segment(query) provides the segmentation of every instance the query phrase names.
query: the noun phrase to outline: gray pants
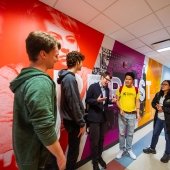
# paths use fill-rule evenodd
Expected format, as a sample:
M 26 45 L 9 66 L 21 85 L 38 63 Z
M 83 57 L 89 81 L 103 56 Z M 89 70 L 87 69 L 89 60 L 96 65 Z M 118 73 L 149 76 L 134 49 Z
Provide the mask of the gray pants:
M 132 143 L 134 131 L 135 128 L 136 116 L 135 114 L 126 114 L 126 112 L 124 116 L 123 116 L 119 114 L 118 122 L 119 124 L 119 144 L 120 150 L 128 151 L 132 149 Z M 126 142 L 126 147 L 125 144 L 125 140 Z

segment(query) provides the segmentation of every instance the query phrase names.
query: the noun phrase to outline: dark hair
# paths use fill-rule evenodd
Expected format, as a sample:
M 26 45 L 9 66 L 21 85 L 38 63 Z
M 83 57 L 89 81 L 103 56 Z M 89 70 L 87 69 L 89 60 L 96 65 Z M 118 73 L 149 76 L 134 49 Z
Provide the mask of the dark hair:
M 56 45 L 60 50 L 61 46 L 56 40 L 53 36 L 45 32 L 39 31 L 35 31 L 30 33 L 29 34 L 26 40 L 26 50 L 28 54 L 30 62 L 31 61 L 35 61 L 33 62 L 37 61 L 39 52 L 42 50 L 43 50 L 47 53 L 48 53 L 52 50 L 56 48 Z
M 66 56 L 67 66 L 68 68 L 72 68 L 72 67 L 76 66 L 77 63 L 79 63 L 85 59 L 85 56 L 79 52 L 75 51 L 71 51 L 73 52 L 69 52 Z
M 125 75 L 125 79 L 126 77 L 126 76 L 130 76 L 134 81 L 135 78 L 135 74 L 132 72 L 127 72 Z
M 167 82 L 169 85 L 170 87 L 170 80 L 163 80 L 161 84 L 164 82 Z M 159 92 L 161 96 L 164 96 L 164 93 L 161 89 L 160 92 Z M 170 89 L 167 94 L 168 95 L 170 95 Z
M 105 78 L 107 76 L 109 76 L 111 80 L 112 78 L 111 74 L 107 71 L 106 72 L 102 72 L 101 75 L 101 76 Z

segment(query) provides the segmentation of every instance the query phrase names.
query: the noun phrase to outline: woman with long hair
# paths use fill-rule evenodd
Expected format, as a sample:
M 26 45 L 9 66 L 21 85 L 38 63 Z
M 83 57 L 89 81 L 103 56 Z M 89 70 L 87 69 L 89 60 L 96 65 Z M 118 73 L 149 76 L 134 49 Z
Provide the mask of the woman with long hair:
M 143 149 L 143 152 L 147 154 L 153 153 L 151 154 L 156 154 L 156 150 L 155 150 L 159 137 L 160 133 L 164 127 L 165 137 L 166 142 L 165 151 L 163 156 L 160 160 L 161 162 L 166 163 L 170 160 L 170 80 L 164 80 L 161 84 L 161 90 L 157 93 L 156 94 L 152 102 L 152 106 L 156 111 L 155 110 L 154 125 L 153 134 L 150 147 Z

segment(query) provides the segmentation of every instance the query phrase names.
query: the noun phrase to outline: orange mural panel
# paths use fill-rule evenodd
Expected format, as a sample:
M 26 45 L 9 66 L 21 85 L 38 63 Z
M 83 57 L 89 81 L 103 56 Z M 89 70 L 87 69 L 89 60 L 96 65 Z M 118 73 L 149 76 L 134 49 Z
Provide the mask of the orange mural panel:
M 146 100 L 145 113 L 140 122 L 139 125 L 140 126 L 144 124 L 153 119 L 154 115 L 154 110 L 151 105 L 152 100 L 155 95 L 160 89 L 161 80 L 162 70 L 162 64 L 159 63 L 152 59 L 149 59 L 148 64 L 148 66 L 146 74 L 147 87 L 146 88 Z

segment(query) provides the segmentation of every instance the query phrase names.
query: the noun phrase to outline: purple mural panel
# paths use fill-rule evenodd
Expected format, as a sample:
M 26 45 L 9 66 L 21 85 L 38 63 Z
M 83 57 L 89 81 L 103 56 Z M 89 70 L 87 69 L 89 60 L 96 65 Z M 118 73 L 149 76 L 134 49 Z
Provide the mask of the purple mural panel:
M 104 148 L 109 148 L 107 147 L 113 144 L 118 141 L 119 132 L 118 131 L 118 111 L 116 106 L 114 105 L 110 107 L 109 106 L 109 110 L 112 110 L 114 114 L 114 118 L 109 122 L 106 123 L 106 131 L 104 141 Z M 82 160 L 85 159 L 90 156 L 91 152 L 90 143 L 89 137 L 88 135 L 86 142 L 82 156 Z
M 123 83 L 124 78 L 124 74 L 129 71 L 133 71 L 135 73 L 136 77 L 139 80 L 141 78 L 143 65 L 144 64 L 144 60 L 145 56 L 142 54 L 136 51 L 117 41 L 116 40 L 112 51 L 112 55 L 110 58 L 110 59 L 107 70 L 112 73 L 114 77 L 119 77 Z
M 136 74 L 136 79 L 138 79 L 138 84 L 140 80 L 142 75 L 142 71 L 144 64 L 144 60 L 145 56 L 142 54 L 136 51 L 117 41 L 116 40 L 112 50 L 106 49 L 102 46 L 102 51 L 100 55 L 100 68 L 94 68 L 93 70 L 93 74 L 99 74 L 104 71 L 106 71 L 106 70 L 111 73 L 113 77 L 116 77 L 120 79 L 123 85 L 124 77 L 125 73 L 131 71 L 132 71 Z M 118 118 L 119 110 L 116 105 L 115 103 L 114 105 L 110 107 L 114 114 L 114 120 L 110 122 L 110 126 L 107 126 L 104 142 L 104 148 L 107 148 L 113 144 L 118 141 L 119 134 L 118 127 Z M 89 137 L 88 135 L 85 145 L 84 150 L 82 156 L 82 160 L 88 158 L 91 153 Z M 113 88 L 116 89 L 119 87 L 114 85 L 114 81 L 113 84 Z M 110 89 L 111 92 L 114 89 Z

